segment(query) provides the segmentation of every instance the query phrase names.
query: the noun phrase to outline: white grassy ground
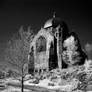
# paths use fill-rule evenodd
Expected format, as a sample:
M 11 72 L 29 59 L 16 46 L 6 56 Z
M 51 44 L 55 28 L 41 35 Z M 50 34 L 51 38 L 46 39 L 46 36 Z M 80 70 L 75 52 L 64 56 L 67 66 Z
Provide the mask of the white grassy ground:
M 40 80 L 38 84 L 32 83 L 33 79 L 29 79 L 23 83 L 25 84 L 23 85 L 28 85 L 29 87 L 34 86 L 41 87 L 53 90 L 63 90 L 60 92 L 65 91 L 67 92 L 68 91 L 72 92 L 71 91 L 71 90 L 77 87 L 77 80 L 76 79 L 72 79 L 71 82 L 68 83 L 68 81 L 65 85 L 61 84 L 63 85 L 59 85 L 60 80 L 58 80 L 55 82 L 52 81 L 48 78 L 44 78 L 46 79 Z M 17 87 L 17 89 L 15 85 L 15 87 L 8 86 L 10 87 L 8 87 L 4 90 L 0 91 L 1 92 L 13 92 L 18 91 L 16 92 L 21 92 L 21 89 Z M 10 78 L 3 80 L 7 83 L 15 84 L 19 84 L 21 83 L 17 80 L 13 78 Z M 89 70 L 89 64 L 88 63 L 92 63 L 90 60 L 89 62 L 86 63 L 88 64 L 85 64 L 86 68 L 85 71 L 87 72 L 91 69 L 92 69 L 91 67 Z M 35 91 L 30 91 L 25 89 L 25 92 L 33 92 Z M 88 92 L 92 92 L 92 91 L 86 91 Z M 80 91 L 76 91 L 74 92 L 78 92 Z
M 44 80 L 40 80 L 38 84 L 31 83 L 29 82 L 33 80 L 28 80 L 24 82 L 24 85 L 34 86 L 43 87 L 48 89 L 57 90 L 67 91 L 68 89 L 68 91 L 72 89 L 73 87 L 72 88 L 73 85 L 72 84 L 68 84 L 63 86 L 58 85 L 57 82 L 55 85 L 54 83 L 48 79 L 42 79 Z M 10 87 L 6 87 L 6 89 L 2 91 L 0 91 L 1 92 L 13 92 L 17 91 L 20 92 L 21 90 L 21 89 L 17 87 L 13 87 L 9 86 Z M 17 80 L 15 80 L 11 78 L 7 79 L 6 78 L 6 83 L 17 84 L 19 84 L 19 81 Z M 29 92 L 29 90 L 25 90 L 25 92 Z M 49 85 L 49 83 L 52 84 L 54 84 L 54 85 Z
M 39 80 L 41 81 L 37 84 L 30 83 L 29 84 L 30 80 L 25 82 L 24 84 L 26 85 L 37 86 L 46 88 L 51 89 L 55 89 L 55 90 L 59 89 L 66 90 L 64 89 L 69 90 L 71 89 L 73 85 L 71 84 L 69 84 L 61 86 L 56 83 L 54 83 L 47 79 L 43 79 L 45 80 Z M 55 84 L 52 86 L 50 86 L 49 83 L 51 84 Z
M 17 87 L 9 87 L 4 90 L 0 91 L 1 92 L 21 92 L 21 89 Z M 30 90 L 24 89 L 24 92 L 30 92 Z
M 37 84 L 30 83 L 30 80 L 25 81 L 24 84 L 26 85 L 33 86 L 37 86 L 46 88 L 54 90 L 61 90 L 61 92 L 63 91 L 67 91 L 65 92 L 70 91 L 71 92 L 71 89 L 73 89 L 74 82 L 73 82 L 69 84 L 60 86 L 60 85 L 55 84 L 54 86 L 48 85 L 50 83 L 54 83 L 50 81 L 51 80 L 45 79 L 43 80 L 39 80 L 41 81 Z M 6 87 L 6 89 L 1 91 L 0 89 L 0 92 L 21 92 L 21 89 L 18 87 L 17 87 L 10 86 Z M 8 78 L 6 82 L 11 82 L 9 83 L 16 84 L 20 82 L 16 80 L 12 80 L 12 78 L 9 78 L 9 80 Z M 25 88 L 24 92 L 35 92 L 37 91 L 33 91 L 26 89 Z M 86 91 L 88 92 L 92 92 L 92 91 Z M 77 91 L 77 92 L 81 92 L 79 91 Z M 53 91 L 52 90 L 52 92 L 53 92 Z M 76 92 L 76 91 L 75 91 L 75 92 Z

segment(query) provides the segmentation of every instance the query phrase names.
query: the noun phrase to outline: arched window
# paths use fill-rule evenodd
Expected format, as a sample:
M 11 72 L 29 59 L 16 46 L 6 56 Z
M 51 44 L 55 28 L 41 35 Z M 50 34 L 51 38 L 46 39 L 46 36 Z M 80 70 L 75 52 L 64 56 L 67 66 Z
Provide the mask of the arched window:
M 29 60 L 28 68 L 28 72 L 31 74 L 33 74 L 34 70 L 34 47 L 32 45 L 31 52 L 28 54 L 30 55 Z
M 46 41 L 45 37 L 41 36 L 37 39 L 36 44 L 36 51 L 39 52 L 46 51 Z

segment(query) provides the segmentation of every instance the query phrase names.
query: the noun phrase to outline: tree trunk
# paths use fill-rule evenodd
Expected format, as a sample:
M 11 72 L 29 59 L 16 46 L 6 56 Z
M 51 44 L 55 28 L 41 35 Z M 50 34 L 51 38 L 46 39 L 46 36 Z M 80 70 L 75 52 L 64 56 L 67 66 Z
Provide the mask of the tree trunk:
M 24 76 L 23 69 L 23 65 L 22 68 L 22 75 L 21 86 L 21 92 L 24 92 L 23 88 L 24 90 L 24 78 L 23 74 Z
M 21 92 L 24 92 L 23 88 L 24 90 L 24 82 L 23 84 L 24 80 L 23 82 L 23 77 L 22 75 L 21 86 Z

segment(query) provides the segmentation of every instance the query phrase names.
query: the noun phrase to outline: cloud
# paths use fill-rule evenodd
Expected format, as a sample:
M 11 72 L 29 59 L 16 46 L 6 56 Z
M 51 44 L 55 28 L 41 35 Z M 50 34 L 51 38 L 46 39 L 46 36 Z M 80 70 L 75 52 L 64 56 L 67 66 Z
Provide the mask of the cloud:
M 86 53 L 87 52 L 89 53 L 92 52 L 92 44 L 87 43 L 85 46 Z

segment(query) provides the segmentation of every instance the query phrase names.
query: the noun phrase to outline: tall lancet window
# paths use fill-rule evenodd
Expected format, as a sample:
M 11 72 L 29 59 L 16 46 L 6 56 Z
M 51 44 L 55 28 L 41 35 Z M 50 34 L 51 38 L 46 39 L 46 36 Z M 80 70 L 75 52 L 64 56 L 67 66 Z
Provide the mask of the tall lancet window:
M 36 50 L 38 53 L 41 52 L 46 51 L 46 41 L 45 37 L 41 36 L 37 39 L 36 44 Z
M 31 74 L 33 74 L 34 70 L 34 49 L 32 45 L 31 52 L 28 54 L 30 55 L 29 60 L 29 66 L 28 64 L 29 70 L 27 71 Z

